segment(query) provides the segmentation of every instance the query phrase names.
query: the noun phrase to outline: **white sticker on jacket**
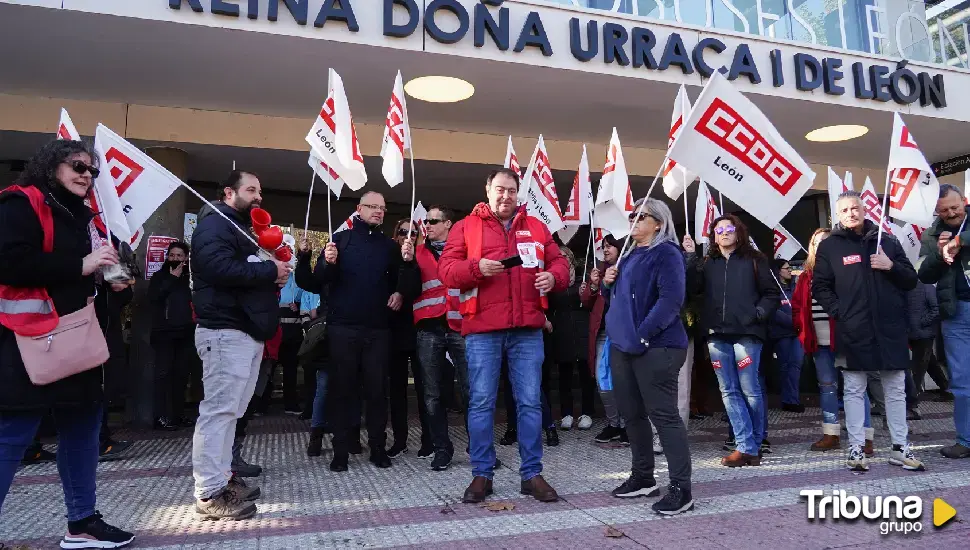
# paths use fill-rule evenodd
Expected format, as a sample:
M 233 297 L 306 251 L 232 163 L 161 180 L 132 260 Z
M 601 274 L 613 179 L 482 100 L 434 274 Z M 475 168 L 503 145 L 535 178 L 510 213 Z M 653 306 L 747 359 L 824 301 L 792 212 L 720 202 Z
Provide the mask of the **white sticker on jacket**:
M 252 263 L 261 263 L 262 261 L 258 256 L 254 255 L 250 255 L 247 259 L 247 262 Z
M 523 261 L 522 268 L 537 268 L 539 265 L 536 250 L 536 243 L 532 242 L 532 243 L 517 243 L 518 252 Z

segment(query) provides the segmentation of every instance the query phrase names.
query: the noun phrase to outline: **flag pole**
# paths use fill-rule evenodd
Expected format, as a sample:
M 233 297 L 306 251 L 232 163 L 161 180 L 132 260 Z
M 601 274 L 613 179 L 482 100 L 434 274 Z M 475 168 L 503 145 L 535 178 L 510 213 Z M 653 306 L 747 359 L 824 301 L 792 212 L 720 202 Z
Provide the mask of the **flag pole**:
M 721 215 L 725 214 L 724 208 L 723 197 L 723 193 L 722 191 L 718 189 L 719 195 L 719 200 Z
M 408 150 L 410 159 L 410 163 L 412 179 L 412 191 L 410 211 L 410 221 L 408 235 L 408 240 L 411 240 L 414 227 L 414 214 L 416 193 L 415 173 L 413 151 L 413 143 L 411 143 Z
M 891 171 L 887 167 L 886 180 L 884 190 L 884 195 L 882 207 L 882 214 L 879 221 L 879 226 L 877 240 L 876 254 L 879 254 L 881 249 L 881 240 L 885 224 L 887 223 L 885 219 L 888 215 L 888 209 L 889 187 Z
M 258 243 L 254 240 L 252 236 L 235 223 L 212 203 L 191 187 L 179 179 L 180 184 L 204 203 L 210 206 L 214 212 L 224 219 L 241 234 L 259 249 Z
M 99 206 L 99 210 L 102 211 L 98 213 L 104 223 L 107 238 L 109 247 L 114 248 L 113 246 L 110 227 L 106 216 L 104 210 L 104 203 L 101 198 L 97 185 L 93 184 L 92 183 L 92 187 L 96 196 Z
M 683 175 L 684 183 L 683 195 L 684 199 L 685 223 L 685 234 L 690 234 L 689 219 L 688 206 L 687 189 L 689 184 L 686 179 L 687 175 L 686 167 L 681 167 Z
M 331 200 L 331 196 L 333 180 L 333 174 L 329 173 L 329 167 L 327 176 L 329 180 L 327 192 L 327 206 L 328 228 L 328 233 L 330 241 L 332 241 L 333 232 L 332 223 Z
M 665 156 L 646 195 L 645 195 L 644 199 L 649 198 L 650 194 L 655 186 L 665 165 L 669 159 L 669 155 L 665 155 Z M 630 240 L 631 235 L 629 232 L 624 241 L 623 247 L 621 249 L 616 265 L 618 266 L 626 250 Z M 642 213 L 647 201 L 643 200 L 637 210 L 634 219 L 635 221 Z
M 311 169 L 311 183 L 309 191 L 309 195 L 305 218 L 305 222 L 303 235 L 305 241 L 308 229 L 308 224 L 313 194 L 316 175 L 315 169 Z M 329 188 L 327 192 L 329 193 Z

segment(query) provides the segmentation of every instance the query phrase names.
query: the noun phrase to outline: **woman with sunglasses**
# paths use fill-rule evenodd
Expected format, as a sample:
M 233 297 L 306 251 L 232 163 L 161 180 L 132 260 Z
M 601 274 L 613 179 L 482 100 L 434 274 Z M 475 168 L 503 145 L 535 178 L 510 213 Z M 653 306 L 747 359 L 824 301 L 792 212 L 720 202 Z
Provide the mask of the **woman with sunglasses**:
M 688 257 L 691 292 L 703 294 L 702 326 L 708 335 L 708 351 L 718 380 L 724 403 L 736 441 L 736 449 L 722 459 L 721 464 L 729 467 L 758 466 L 761 461 L 761 448 L 766 430 L 764 402 L 759 375 L 761 349 L 767 338 L 767 323 L 779 305 L 780 292 L 773 278 L 768 259 L 752 246 L 746 226 L 734 214 L 726 214 L 714 220 L 710 232 L 715 240 L 703 262 L 697 258 L 694 241 L 686 235 L 683 244 Z
M 96 157 L 86 145 L 77 141 L 54 141 L 41 148 L 30 161 L 16 183 L 19 189 L 0 192 L 0 284 L 11 290 L 42 289 L 47 292 L 57 313 L 62 316 L 82 309 L 95 297 L 96 276 L 101 268 L 119 263 L 118 254 L 112 247 L 102 246 L 92 252 L 93 213 L 84 203 L 98 174 Z M 96 507 L 96 471 L 99 455 L 99 434 L 103 408 L 102 367 L 97 367 L 46 385 L 34 385 L 27 374 L 14 332 L 7 325 L 16 312 L 0 308 L 4 327 L 0 325 L 0 509 L 10 488 L 15 472 L 45 413 L 52 409 L 58 435 L 57 462 L 64 492 L 68 523 L 67 533 L 61 543 L 62 548 L 118 548 L 130 544 L 135 536 L 104 522 Z M 35 211 L 28 197 L 37 191 L 49 209 L 53 231 L 53 251 L 45 252 L 41 215 L 46 216 L 46 207 Z
M 653 474 L 655 464 L 651 423 L 656 427 L 668 464 L 670 482 L 666 496 L 652 506 L 654 511 L 666 515 L 675 515 L 694 508 L 691 490 L 691 462 L 686 428 L 678 410 L 678 379 L 687 355 L 688 338 L 680 316 L 685 296 L 686 275 L 683 255 L 678 248 L 671 212 L 664 202 L 650 198 L 637 201 L 638 210 L 631 215 L 631 238 L 635 246 L 619 264 L 606 270 L 603 281 L 611 295 L 611 307 L 606 315 L 606 331 L 611 342 L 610 361 L 617 403 L 627 426 L 633 459 L 631 477 L 613 492 L 614 497 L 624 498 L 654 495 L 659 491 Z
M 822 452 L 840 448 L 839 399 L 838 393 L 839 381 L 839 372 L 836 367 L 836 349 L 834 321 L 815 299 L 811 289 L 819 244 L 831 235 L 831 228 L 819 228 L 814 233 L 809 243 L 807 259 L 803 265 L 803 271 L 797 281 L 792 297 L 793 325 L 805 352 L 813 355 L 820 396 L 820 406 L 822 413 L 822 438 L 811 445 L 810 450 Z M 870 406 L 868 394 L 864 394 L 865 414 L 864 420 L 865 436 L 864 453 L 870 458 L 874 453 L 873 441 L 874 431 L 871 425 Z

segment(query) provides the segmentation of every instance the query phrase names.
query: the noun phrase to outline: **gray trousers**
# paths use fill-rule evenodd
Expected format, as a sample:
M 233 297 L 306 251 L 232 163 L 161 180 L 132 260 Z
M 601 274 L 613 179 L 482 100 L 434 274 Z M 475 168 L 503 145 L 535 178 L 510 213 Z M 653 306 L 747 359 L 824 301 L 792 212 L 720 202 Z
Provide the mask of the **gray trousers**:
M 642 355 L 633 355 L 622 352 L 614 346 L 611 350 L 611 365 L 617 403 L 621 414 L 626 421 L 626 428 L 631 444 L 632 458 L 632 474 L 637 477 L 653 479 L 655 464 L 652 442 L 653 434 L 651 423 L 655 426 L 667 460 L 670 480 L 685 489 L 690 489 L 691 473 L 691 461 L 686 428 L 678 411 L 678 378 L 688 353 L 684 349 L 662 348 L 652 348 Z

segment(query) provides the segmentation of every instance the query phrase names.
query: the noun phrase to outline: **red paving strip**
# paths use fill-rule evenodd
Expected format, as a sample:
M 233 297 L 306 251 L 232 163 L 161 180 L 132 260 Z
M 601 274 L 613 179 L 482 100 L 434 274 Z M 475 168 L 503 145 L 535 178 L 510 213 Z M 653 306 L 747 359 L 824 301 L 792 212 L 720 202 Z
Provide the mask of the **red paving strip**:
M 496 512 L 487 511 L 481 505 L 441 504 L 441 505 L 341 513 L 293 518 L 259 518 L 238 522 L 197 522 L 175 529 L 142 530 L 137 533 L 140 544 L 147 547 L 181 544 L 196 544 L 230 540 L 243 540 L 261 537 L 283 536 L 463 520 L 494 516 Z M 812 473 L 800 473 L 695 483 L 692 488 L 695 498 L 701 499 L 755 491 L 768 491 L 817 485 L 827 486 L 906 476 L 901 469 L 884 464 L 874 464 L 868 474 L 858 475 L 844 469 Z M 558 503 L 542 503 L 529 499 L 512 499 L 515 510 L 499 512 L 503 515 L 519 515 L 526 517 L 531 514 L 577 509 L 582 510 L 641 503 L 652 503 L 653 499 L 625 500 L 616 499 L 604 491 L 565 495 Z M 944 491 L 932 496 L 940 496 L 959 509 L 970 509 L 970 491 L 964 487 Z M 681 517 L 675 521 L 690 522 L 685 529 L 701 538 L 707 536 L 694 529 L 695 522 L 705 520 L 725 525 L 730 513 L 709 516 Z M 965 465 L 960 461 L 949 461 L 933 467 L 933 473 L 961 471 Z M 635 524 L 633 531 L 659 529 L 660 521 Z M 798 509 L 797 522 L 804 522 L 804 507 L 791 505 L 770 510 Z M 665 519 L 662 524 L 664 540 L 670 540 L 667 528 L 676 525 Z M 45 538 L 22 541 L 18 544 L 39 545 L 50 541 Z M 520 535 L 550 541 L 548 533 Z M 747 511 L 741 513 L 750 526 L 750 516 L 759 511 Z

